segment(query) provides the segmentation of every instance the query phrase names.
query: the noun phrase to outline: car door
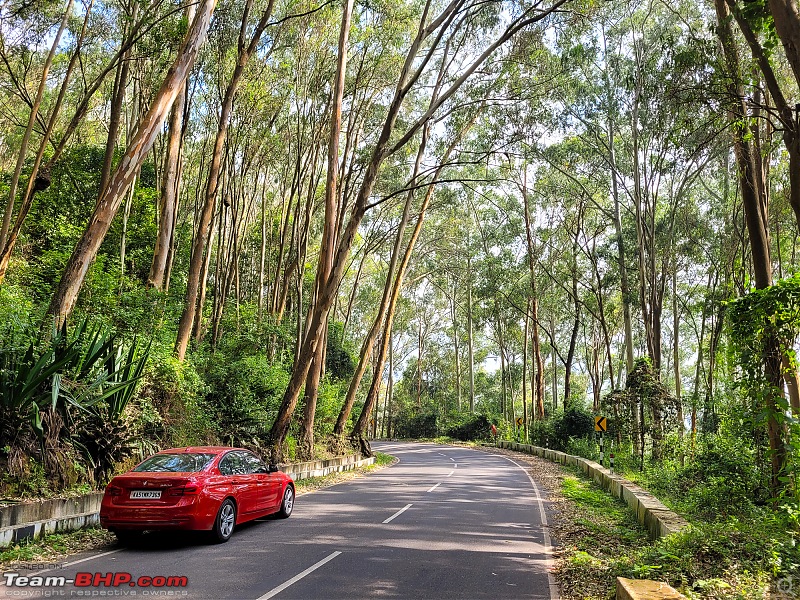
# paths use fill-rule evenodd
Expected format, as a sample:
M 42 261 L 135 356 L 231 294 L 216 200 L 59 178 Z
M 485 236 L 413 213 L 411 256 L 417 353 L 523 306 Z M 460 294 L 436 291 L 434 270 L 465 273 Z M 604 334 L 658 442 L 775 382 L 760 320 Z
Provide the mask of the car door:
M 268 472 L 267 465 L 259 458 L 253 454 L 248 452 L 245 457 L 249 464 L 251 470 L 258 479 L 259 489 L 259 496 L 258 511 L 262 512 L 272 508 L 276 505 L 277 501 L 276 497 L 279 492 L 279 482 Z
M 221 472 L 229 478 L 238 507 L 239 515 L 245 517 L 259 510 L 259 482 L 258 475 L 252 472 L 250 463 L 246 457 L 247 452 L 239 451 L 231 451 L 221 460 L 219 468 Z

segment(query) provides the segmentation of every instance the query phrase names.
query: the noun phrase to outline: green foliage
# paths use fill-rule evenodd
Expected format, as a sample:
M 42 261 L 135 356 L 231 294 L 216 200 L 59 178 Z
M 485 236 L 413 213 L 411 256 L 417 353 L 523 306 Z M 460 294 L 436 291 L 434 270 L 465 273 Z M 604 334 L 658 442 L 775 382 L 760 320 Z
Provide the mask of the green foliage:
M 462 441 L 469 441 L 488 440 L 492 438 L 491 427 L 492 424 L 487 415 L 483 414 L 478 415 L 464 414 L 459 418 L 457 423 L 449 426 L 446 431 L 446 435 L 452 438 Z
M 336 379 L 347 379 L 353 375 L 356 365 L 356 361 L 352 353 L 352 349 L 345 344 L 342 322 L 330 322 L 328 330 L 325 361 L 326 375 Z
M 204 399 L 207 388 L 192 361 L 179 361 L 172 356 L 171 349 L 166 352 L 166 356 L 155 357 L 145 378 L 140 401 L 152 406 L 157 416 L 149 419 L 149 423 L 143 423 L 143 432 L 151 439 L 162 440 L 165 445 L 175 447 L 206 444 L 216 442 L 214 421 L 212 416 L 205 411 Z
M 781 485 L 780 493 L 798 499 L 800 491 L 796 483 L 800 465 L 796 462 L 800 452 L 800 424 L 790 413 L 788 402 L 782 391 L 784 372 L 797 373 L 798 363 L 795 348 L 800 332 L 800 272 L 791 277 L 778 281 L 775 285 L 762 289 L 753 290 L 728 304 L 728 324 L 731 353 L 739 369 L 735 376 L 735 386 L 749 401 L 746 425 L 763 450 L 766 441 L 764 433 L 769 427 L 769 422 L 774 421 L 777 427 L 776 435 L 782 438 L 778 444 L 787 450 L 780 475 Z M 763 455 L 771 454 L 762 450 Z
M 48 472 L 63 483 L 75 482 L 81 467 L 75 464 L 74 448 L 78 450 L 91 468 L 93 481 L 102 481 L 118 461 L 129 455 L 129 430 L 123 414 L 143 373 L 149 352 L 149 346 L 142 351 L 135 340 L 126 348 L 112 335 L 107 334 L 101 327 L 90 328 L 86 319 L 69 334 L 66 325 L 43 340 L 38 332 L 10 327 L 7 331 L 9 342 L 0 344 L 0 446 L 8 447 L 6 467 L 18 476 L 28 469 L 29 462 L 19 457 L 35 453 L 34 437 L 37 441 L 42 463 Z
M 592 415 L 582 408 L 574 406 L 565 411 L 561 411 L 542 421 L 535 421 L 531 426 L 530 435 L 532 443 L 562 451 L 566 451 L 572 440 L 582 439 L 587 440 L 594 436 L 594 423 Z
M 393 436 L 402 439 L 411 439 L 432 438 L 437 436 L 437 415 L 433 413 L 425 413 L 421 414 L 405 413 L 396 418 L 393 424 Z
M 289 379 L 289 374 L 283 366 L 272 362 L 262 353 L 237 357 L 219 351 L 209 357 L 203 373 L 208 390 L 203 402 L 204 410 L 214 420 L 216 437 L 227 444 L 242 446 L 261 446 L 266 439 Z

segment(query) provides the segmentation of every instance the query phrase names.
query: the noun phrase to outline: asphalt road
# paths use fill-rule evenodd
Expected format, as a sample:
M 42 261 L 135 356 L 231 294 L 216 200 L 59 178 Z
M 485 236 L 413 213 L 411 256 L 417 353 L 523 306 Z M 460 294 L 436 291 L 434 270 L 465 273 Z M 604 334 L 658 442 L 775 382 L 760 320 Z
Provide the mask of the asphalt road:
M 556 599 L 559 594 L 548 571 L 550 552 L 544 504 L 537 487 L 522 468 L 506 458 L 466 448 L 414 443 L 374 442 L 372 448 L 398 456 L 400 463 L 371 475 L 298 497 L 292 517 L 287 520 L 264 519 L 238 527 L 229 543 L 216 545 L 183 534 L 149 534 L 141 546 L 72 557 L 62 568 L 39 573 L 41 577 L 75 578 L 77 573 L 130 573 L 134 582 L 143 576 L 187 577 L 187 587 L 141 588 L 127 584 L 95 587 L 3 587 L 0 579 L 0 597 L 153 597 L 261 600 L 390 598 L 411 599 Z

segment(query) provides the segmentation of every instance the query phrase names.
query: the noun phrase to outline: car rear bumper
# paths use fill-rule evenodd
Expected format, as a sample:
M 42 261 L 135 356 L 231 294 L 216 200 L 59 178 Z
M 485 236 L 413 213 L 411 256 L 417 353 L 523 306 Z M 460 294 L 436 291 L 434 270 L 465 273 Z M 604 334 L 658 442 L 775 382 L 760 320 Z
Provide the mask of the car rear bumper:
M 171 529 L 194 530 L 210 530 L 213 524 L 214 515 L 204 514 L 204 511 L 196 510 L 200 507 L 189 505 L 191 506 L 182 506 L 158 508 L 152 507 L 127 507 L 115 506 L 110 510 L 104 507 L 100 510 L 100 523 L 101 527 L 112 530 L 158 530 Z

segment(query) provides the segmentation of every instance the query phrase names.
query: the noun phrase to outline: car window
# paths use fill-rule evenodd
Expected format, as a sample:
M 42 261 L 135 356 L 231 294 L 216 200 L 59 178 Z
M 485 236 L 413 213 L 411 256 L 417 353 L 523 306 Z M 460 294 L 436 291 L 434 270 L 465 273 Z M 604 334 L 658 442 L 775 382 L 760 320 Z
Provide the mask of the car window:
M 214 459 L 215 455 L 208 453 L 177 453 L 173 454 L 157 454 L 148 458 L 132 470 L 138 472 L 197 472 L 201 471 Z
M 220 472 L 224 475 L 244 475 L 250 473 L 250 468 L 247 462 L 244 458 L 242 452 L 229 452 L 222 460 L 219 466 Z
M 244 459 L 248 465 L 250 473 L 266 473 L 267 469 L 265 464 L 263 461 L 253 454 L 248 452 L 249 453 L 244 453 Z

